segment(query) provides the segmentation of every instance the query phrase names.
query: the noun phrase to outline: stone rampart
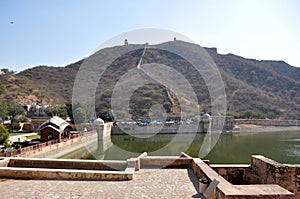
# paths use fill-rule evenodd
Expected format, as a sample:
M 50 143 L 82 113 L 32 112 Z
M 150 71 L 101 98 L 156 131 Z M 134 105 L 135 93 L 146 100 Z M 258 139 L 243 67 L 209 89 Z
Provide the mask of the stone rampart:
M 242 124 L 248 124 L 264 126 L 300 126 L 300 120 L 286 120 L 268 119 L 235 119 L 234 122 L 235 125 Z

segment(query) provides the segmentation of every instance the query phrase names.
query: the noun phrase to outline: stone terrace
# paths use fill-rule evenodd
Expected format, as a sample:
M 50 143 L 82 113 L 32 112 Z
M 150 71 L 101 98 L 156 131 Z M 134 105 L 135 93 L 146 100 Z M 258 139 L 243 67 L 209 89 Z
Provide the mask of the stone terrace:
M 197 179 L 191 169 L 142 169 L 137 172 L 136 171 L 134 180 L 130 181 L 89 181 L 55 180 L 22 180 L 0 179 L 0 191 L 2 199 L 21 198 L 82 198 L 160 198 L 200 198 L 199 194 L 197 194 L 198 186 Z

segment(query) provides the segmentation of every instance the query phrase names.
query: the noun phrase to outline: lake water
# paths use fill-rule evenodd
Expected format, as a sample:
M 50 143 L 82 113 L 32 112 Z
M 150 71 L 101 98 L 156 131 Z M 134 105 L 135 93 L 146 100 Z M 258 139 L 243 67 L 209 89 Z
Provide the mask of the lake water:
M 250 163 L 251 155 L 255 154 L 262 155 L 275 160 L 279 162 L 286 163 L 300 164 L 300 132 L 262 132 L 260 133 L 226 133 L 221 135 L 213 149 L 204 157 L 201 159 L 209 159 L 211 163 Z M 92 155 L 84 156 L 88 159 L 107 159 L 124 160 L 131 157 L 135 157 L 139 154 L 146 151 L 150 155 L 179 155 L 182 150 L 193 157 L 198 157 L 199 150 L 203 143 L 206 134 L 199 134 L 195 136 L 187 134 L 176 135 L 176 140 L 174 143 L 170 144 L 175 137 L 175 135 L 169 134 L 159 134 L 149 138 L 141 138 L 125 135 L 115 135 L 111 137 L 111 139 L 113 146 L 104 151 L 97 152 Z M 188 140 L 192 140 L 192 143 L 187 143 Z

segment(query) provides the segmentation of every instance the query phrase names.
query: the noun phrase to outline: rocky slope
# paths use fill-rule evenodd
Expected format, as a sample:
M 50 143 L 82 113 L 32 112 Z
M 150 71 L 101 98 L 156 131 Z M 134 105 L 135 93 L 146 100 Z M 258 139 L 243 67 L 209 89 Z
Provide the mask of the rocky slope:
M 293 67 L 282 61 L 261 61 L 253 59 L 248 59 L 232 54 L 223 55 L 217 53 L 217 48 L 205 48 L 216 64 L 220 72 L 225 85 L 227 99 L 228 111 L 237 115 L 249 110 L 253 111 L 256 117 L 260 117 L 294 119 L 300 118 L 300 68 Z M 71 100 L 73 84 L 78 70 L 84 60 L 82 60 L 64 67 L 56 67 L 40 66 L 25 70 L 10 79 L 5 80 L 1 77 L 1 81 L 5 86 L 8 97 L 21 103 L 30 100 L 35 100 L 48 101 L 51 103 L 60 103 Z M 180 41 L 175 42 L 168 42 L 155 46 L 150 46 L 146 52 L 143 59 L 143 64 L 150 63 L 158 63 L 165 64 L 180 72 L 189 81 L 196 93 L 201 111 L 209 111 L 209 93 L 202 78 L 185 59 L 172 53 L 154 48 L 166 45 L 175 47 L 186 53 L 195 53 L 196 45 Z M 106 70 L 103 74 L 96 93 L 96 106 L 100 109 L 110 109 L 110 98 L 115 85 L 124 74 L 136 66 L 143 52 L 143 45 L 140 45 L 138 50 L 131 51 L 115 60 Z M 178 100 L 174 94 L 171 95 L 174 100 L 166 99 L 163 86 L 155 84 L 150 84 L 139 88 L 132 96 L 130 100 L 130 110 L 141 116 L 146 115 L 150 107 L 157 103 L 164 104 L 165 107 L 170 106 L 171 101 L 178 107 Z M 117 46 L 100 50 L 98 53 L 111 58 L 125 48 L 137 47 L 139 45 L 130 45 L 126 46 Z M 15 93 L 16 89 L 19 93 L 27 93 L 19 96 Z

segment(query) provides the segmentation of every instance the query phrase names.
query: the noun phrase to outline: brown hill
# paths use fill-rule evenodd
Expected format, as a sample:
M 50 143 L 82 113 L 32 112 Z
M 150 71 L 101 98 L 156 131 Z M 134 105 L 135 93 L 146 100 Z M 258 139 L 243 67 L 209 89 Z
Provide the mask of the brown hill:
M 53 92 L 46 84 L 40 84 L 32 80 L 25 76 L 15 76 L 11 74 L 0 74 L 0 98 L 9 101 L 14 101 L 22 105 L 27 103 L 36 102 L 42 104 L 56 104 L 64 102 L 66 100 L 58 93 Z
M 260 61 L 252 59 L 246 59 L 242 57 L 231 54 L 225 55 L 218 54 L 216 48 L 205 48 L 215 62 L 220 72 L 225 85 L 227 97 L 228 111 L 241 116 L 244 111 L 251 110 L 259 117 L 295 119 L 300 118 L 300 68 L 293 67 L 282 61 Z M 34 94 L 38 99 L 46 101 L 51 99 L 53 103 L 59 103 L 65 101 L 71 101 L 73 84 L 78 70 L 84 60 L 82 60 L 64 67 L 54 67 L 40 66 L 23 71 L 16 75 L 16 82 L 2 81 L 5 85 L 10 97 L 18 101 L 23 102 L 21 99 L 16 98 L 15 90 L 12 85 L 16 85 L 26 91 L 28 96 L 33 93 L 34 89 L 38 89 Z M 203 80 L 188 62 L 180 56 L 161 50 L 155 49 L 156 46 L 151 46 L 155 48 L 149 48 L 144 55 L 143 63 L 159 63 L 168 65 L 175 69 L 185 76 L 190 82 L 197 95 L 201 110 L 209 110 L 209 94 L 207 89 Z M 104 73 L 98 86 L 96 94 L 96 100 L 98 109 L 109 109 L 111 95 L 114 87 L 121 77 L 132 68 L 136 66 L 143 52 L 143 45 L 140 45 L 140 49 L 132 51 L 120 57 L 109 66 Z M 166 98 L 166 92 L 164 86 L 153 84 L 140 87 L 130 99 L 130 110 L 140 116 L 147 114 L 148 109 L 154 104 L 158 103 L 162 104 L 166 107 L 170 106 L 171 101 L 178 106 L 178 100 L 174 94 L 171 95 L 172 100 Z M 192 44 L 180 41 L 168 42 L 159 45 L 169 45 L 191 54 L 195 53 L 195 44 Z M 126 46 L 119 46 L 103 49 L 96 53 L 110 57 L 117 55 L 124 48 L 136 47 L 139 45 L 130 45 Z M 95 75 L 99 74 L 101 66 L 96 66 Z M 39 95 L 40 91 L 47 93 L 46 97 Z M 183 99 L 188 102 L 189 99 Z M 20 89 L 20 93 L 24 92 Z

